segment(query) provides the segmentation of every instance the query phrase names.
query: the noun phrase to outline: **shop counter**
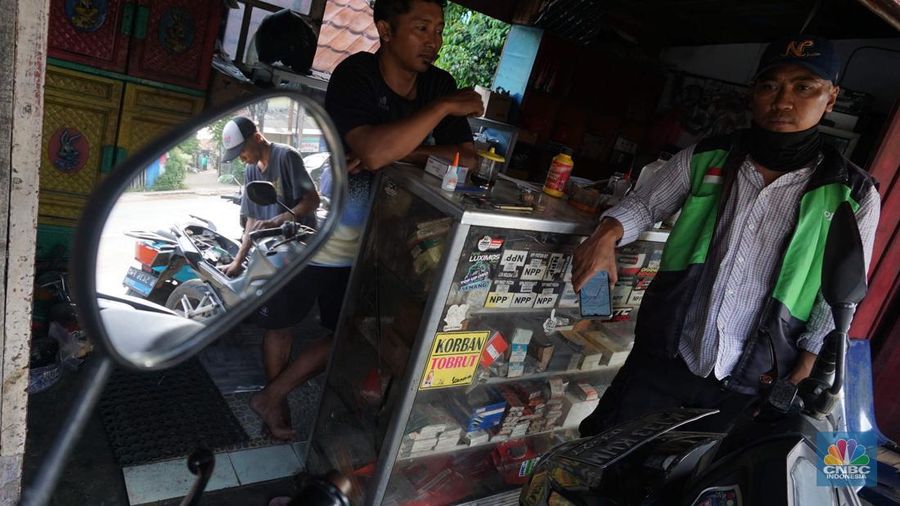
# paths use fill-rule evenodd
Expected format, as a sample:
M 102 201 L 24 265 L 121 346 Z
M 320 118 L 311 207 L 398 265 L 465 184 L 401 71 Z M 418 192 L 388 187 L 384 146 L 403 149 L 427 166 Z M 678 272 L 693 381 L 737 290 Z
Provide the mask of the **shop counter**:
M 310 472 L 323 473 L 335 468 L 353 480 L 353 504 L 425 505 L 516 501 L 519 487 L 526 481 L 539 456 L 557 444 L 576 438 L 578 422 L 591 413 L 632 346 L 634 311 L 660 260 L 662 242 L 640 241 L 620 251 L 621 280 L 613 292 L 614 321 L 600 322 L 580 319 L 578 297 L 570 284 L 572 252 L 595 227 L 596 217 L 578 211 L 562 200 L 531 192 L 523 203 L 521 187 L 501 179 L 489 193 L 443 192 L 439 179 L 411 166 L 397 165 L 383 171 L 376 180 L 370 217 L 346 297 L 312 437 L 308 461 Z

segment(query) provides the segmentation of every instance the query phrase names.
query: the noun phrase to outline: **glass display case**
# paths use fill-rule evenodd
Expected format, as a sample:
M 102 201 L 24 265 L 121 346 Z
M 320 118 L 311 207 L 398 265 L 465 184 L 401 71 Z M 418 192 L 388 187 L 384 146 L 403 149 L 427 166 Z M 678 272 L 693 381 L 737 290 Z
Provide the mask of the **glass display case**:
M 307 460 L 312 473 L 337 469 L 352 479 L 354 504 L 428 505 L 473 502 L 483 504 L 516 503 L 519 486 L 523 485 L 540 455 L 559 443 L 576 438 L 579 421 L 591 413 L 633 344 L 631 315 L 647 278 L 652 276 L 661 254 L 661 243 L 638 242 L 624 253 L 628 268 L 636 271 L 613 294 L 627 310 L 617 307 L 615 321 L 582 320 L 577 297 L 570 283 L 572 250 L 593 230 L 595 218 L 577 211 L 563 201 L 545 196 L 525 205 L 515 184 L 500 180 L 489 194 L 472 196 L 440 191 L 440 180 L 413 167 L 395 166 L 383 172 L 376 186 L 371 215 L 347 294 Z

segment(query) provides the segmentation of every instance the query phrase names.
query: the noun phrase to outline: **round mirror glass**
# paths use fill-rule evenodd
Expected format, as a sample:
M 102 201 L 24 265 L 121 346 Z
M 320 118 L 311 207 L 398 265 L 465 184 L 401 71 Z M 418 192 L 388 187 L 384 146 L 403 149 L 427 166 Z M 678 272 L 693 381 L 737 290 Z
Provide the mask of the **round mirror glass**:
M 128 172 L 114 175 L 122 180 L 113 195 L 98 195 L 108 211 L 104 222 L 82 225 L 101 228 L 95 258 L 96 313 L 108 346 L 116 358 L 136 367 L 153 369 L 178 362 L 192 355 L 229 326 L 244 318 L 311 259 L 336 222 L 345 181 L 341 169 L 343 155 L 330 122 L 318 105 L 299 95 L 275 95 L 253 101 L 181 132 L 177 139 L 115 170 Z

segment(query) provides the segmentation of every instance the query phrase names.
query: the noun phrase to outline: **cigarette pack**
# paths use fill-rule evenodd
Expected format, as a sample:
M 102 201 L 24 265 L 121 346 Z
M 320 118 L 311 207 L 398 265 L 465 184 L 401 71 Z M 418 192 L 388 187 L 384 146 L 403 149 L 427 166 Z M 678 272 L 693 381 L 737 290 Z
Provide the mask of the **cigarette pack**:
M 599 403 L 599 399 L 585 400 L 580 400 L 572 394 L 567 394 L 564 400 L 563 406 L 564 414 L 564 420 L 561 426 L 566 428 L 571 427 L 577 427 L 581 422 L 594 411 Z
M 419 275 L 433 268 L 440 262 L 443 253 L 442 240 L 436 245 L 426 250 L 416 257 L 413 262 L 414 272 Z
M 565 390 L 567 386 L 567 382 L 564 378 L 560 377 L 553 377 L 548 380 L 549 394 L 548 396 L 551 400 L 560 398 L 565 395 Z M 547 402 L 550 404 L 550 401 Z
M 528 329 L 516 328 L 511 339 L 510 358 L 510 363 L 517 362 L 524 362 L 525 358 L 527 355 L 528 346 L 531 340 L 533 332 Z
M 479 430 L 485 430 L 496 426 L 502 421 L 506 408 L 506 402 L 493 388 L 481 388 L 467 395 L 459 393 L 452 396 L 447 407 L 461 426 L 462 431 L 467 433 Z
M 432 438 L 415 440 L 404 438 L 400 447 L 401 452 L 406 452 L 413 453 L 428 450 L 432 450 L 438 443 L 438 438 Z
M 635 281 L 634 276 L 625 276 L 618 279 L 611 293 L 611 304 L 614 306 L 621 306 L 626 304 L 633 288 Z
M 591 385 L 587 383 L 578 383 L 571 389 L 573 394 L 580 400 L 589 400 L 600 399 L 597 390 Z
M 521 377 L 524 373 L 524 362 L 518 362 L 512 363 L 512 362 L 508 365 L 507 376 L 508 378 Z
M 480 358 L 480 364 L 486 368 L 499 359 L 508 348 L 508 344 L 500 331 L 495 331 L 491 336 L 485 346 Z
M 629 341 L 624 337 L 607 331 L 603 329 L 589 331 L 580 334 L 591 344 L 602 352 L 603 357 L 600 363 L 606 366 L 615 366 L 622 365 L 630 352 L 633 340 Z
M 487 431 L 483 430 L 477 430 L 472 432 L 466 433 L 463 439 L 466 444 L 470 446 L 474 446 L 486 443 L 490 440 L 490 436 Z
M 499 434 L 495 434 L 490 437 L 490 441 L 491 443 L 502 442 L 509 440 L 510 438 L 508 434 L 501 434 L 497 433 Z
M 537 364 L 537 371 L 545 371 L 550 363 L 554 350 L 553 344 L 549 338 L 540 335 L 533 337 L 528 346 L 528 354 L 534 358 Z
M 425 169 L 425 172 L 439 178 L 443 178 L 448 168 L 452 164 L 451 160 L 432 155 L 427 158 Z
M 416 230 L 408 237 L 408 243 L 411 250 L 415 244 L 424 240 L 443 235 L 449 231 L 452 221 L 450 217 L 446 217 L 418 223 Z
M 579 370 L 584 371 L 595 370 L 601 367 L 604 357 L 603 351 L 586 338 L 582 332 L 574 331 L 565 331 L 559 333 L 562 339 L 566 341 L 573 353 L 566 370 Z
M 446 411 L 439 407 L 429 404 L 416 404 L 413 409 L 407 427 L 407 438 L 411 440 L 430 439 L 436 438 L 442 432 L 459 428 L 458 424 Z

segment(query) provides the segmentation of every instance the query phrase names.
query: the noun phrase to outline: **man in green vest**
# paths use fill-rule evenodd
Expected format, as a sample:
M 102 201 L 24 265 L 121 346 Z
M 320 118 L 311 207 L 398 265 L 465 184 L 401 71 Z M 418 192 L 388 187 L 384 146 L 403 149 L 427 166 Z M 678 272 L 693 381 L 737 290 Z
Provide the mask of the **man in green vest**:
M 727 136 L 707 139 L 678 153 L 651 181 L 605 213 L 596 231 L 575 251 L 572 276 L 577 291 L 597 272 L 607 270 L 611 283 L 616 283 L 615 247 L 634 241 L 643 230 L 682 209 L 667 242 L 657 275 L 643 298 L 636 324 L 634 348 L 595 411 L 579 426 L 583 437 L 657 410 L 685 407 L 720 409 L 720 413 L 699 421 L 696 429 L 723 430 L 776 381 L 798 382 L 808 376 L 825 335 L 834 327 L 830 312 L 820 293 L 822 254 L 832 214 L 840 203 L 848 200 L 855 211 L 868 264 L 879 215 L 880 199 L 873 179 L 824 142 L 817 129 L 824 114 L 832 110 L 838 94 L 838 63 L 829 40 L 801 34 L 768 45 L 751 86 L 752 127 Z

